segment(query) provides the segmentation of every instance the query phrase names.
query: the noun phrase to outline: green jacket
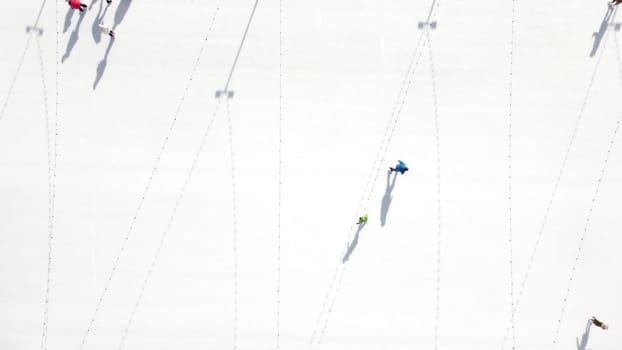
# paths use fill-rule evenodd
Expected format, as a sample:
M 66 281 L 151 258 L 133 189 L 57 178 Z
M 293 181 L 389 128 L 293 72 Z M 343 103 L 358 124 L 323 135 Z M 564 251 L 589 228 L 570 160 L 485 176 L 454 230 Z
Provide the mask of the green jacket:
M 361 217 L 359 217 L 359 219 L 357 223 L 358 224 L 362 224 L 367 222 L 368 220 L 368 215 L 366 214 Z

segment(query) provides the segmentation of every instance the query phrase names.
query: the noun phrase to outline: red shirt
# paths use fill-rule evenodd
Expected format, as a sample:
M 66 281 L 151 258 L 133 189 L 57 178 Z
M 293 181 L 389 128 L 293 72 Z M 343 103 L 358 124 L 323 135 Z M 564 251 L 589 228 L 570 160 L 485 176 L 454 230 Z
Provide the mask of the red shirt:
M 73 9 L 79 9 L 81 8 L 81 4 L 80 0 L 70 0 L 69 2 L 69 6 Z

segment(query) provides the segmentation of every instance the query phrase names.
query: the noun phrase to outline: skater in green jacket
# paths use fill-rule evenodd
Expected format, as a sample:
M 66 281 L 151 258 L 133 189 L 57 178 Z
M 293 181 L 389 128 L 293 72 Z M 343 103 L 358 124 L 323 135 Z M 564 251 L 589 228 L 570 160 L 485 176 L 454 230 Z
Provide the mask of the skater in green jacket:
M 362 215 L 364 216 L 359 217 L 357 224 L 358 225 L 365 224 L 368 220 L 368 215 L 366 214 Z

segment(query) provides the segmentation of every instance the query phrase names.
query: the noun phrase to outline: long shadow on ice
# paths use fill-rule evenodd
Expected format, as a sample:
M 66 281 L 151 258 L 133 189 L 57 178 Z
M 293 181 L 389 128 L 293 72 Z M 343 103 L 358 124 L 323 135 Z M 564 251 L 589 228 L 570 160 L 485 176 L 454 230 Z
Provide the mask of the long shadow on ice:
M 581 338 L 581 342 L 577 337 L 576 341 L 577 345 L 577 350 L 587 350 L 587 345 L 589 337 L 590 329 L 592 324 L 591 320 L 588 320 L 587 323 L 584 333 Z
M 395 186 L 397 177 L 397 171 L 395 174 L 391 183 L 391 172 L 389 171 L 387 175 L 387 181 L 386 186 L 385 193 L 382 200 L 381 207 L 381 217 L 380 215 L 381 222 L 381 226 L 385 226 L 390 205 L 393 199 L 392 192 Z
M 132 0 L 120 0 L 120 1 L 117 7 L 114 18 L 113 30 L 123 21 L 126 14 L 129 9 Z
M 63 33 L 66 33 L 69 28 L 71 24 L 71 20 L 73 16 L 74 10 L 70 8 L 68 8 L 68 11 L 65 18 L 63 29 Z
M 102 38 L 100 27 L 99 29 L 99 24 L 102 23 L 107 11 L 110 6 L 109 4 L 106 4 L 104 9 L 103 1 L 104 0 L 100 1 L 100 6 L 98 12 L 94 21 L 93 20 L 92 29 L 92 34 L 95 42 L 98 43 L 101 41 L 101 36 Z
M 97 87 L 97 86 L 102 78 L 106 69 L 108 57 L 115 40 L 114 38 L 110 38 L 110 40 L 103 59 L 99 63 L 97 67 L 97 71 L 95 80 L 93 85 L 93 89 L 94 91 Z
M 360 224 L 352 241 L 348 245 L 347 251 L 342 260 L 342 263 L 346 263 L 349 259 L 354 250 L 358 244 L 360 233 L 363 228 L 366 224 L 367 223 L 363 223 L 361 224 Z
M 593 47 L 590 53 L 590 57 L 594 56 L 598 50 L 612 19 L 614 12 L 614 7 L 608 4 L 607 10 L 601 23 L 598 32 L 594 32 L 592 35 L 594 38 L 594 42 Z
M 69 57 L 79 38 L 79 33 L 82 21 L 83 21 L 85 15 L 84 11 L 83 13 L 80 13 L 80 16 L 76 26 L 74 30 L 71 34 L 70 38 L 68 42 L 66 50 L 63 56 L 61 61 L 63 62 Z

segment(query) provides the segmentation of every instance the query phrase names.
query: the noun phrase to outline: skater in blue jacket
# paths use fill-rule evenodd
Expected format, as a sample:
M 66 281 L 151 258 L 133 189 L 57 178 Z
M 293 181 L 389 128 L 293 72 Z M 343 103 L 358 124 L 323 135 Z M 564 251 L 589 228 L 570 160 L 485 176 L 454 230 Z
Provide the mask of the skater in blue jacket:
M 403 161 L 399 160 L 398 159 L 398 164 L 394 167 L 396 168 L 390 167 L 390 171 L 392 172 L 395 171 L 401 173 L 399 174 L 404 174 L 405 172 L 409 170 L 405 163 Z

